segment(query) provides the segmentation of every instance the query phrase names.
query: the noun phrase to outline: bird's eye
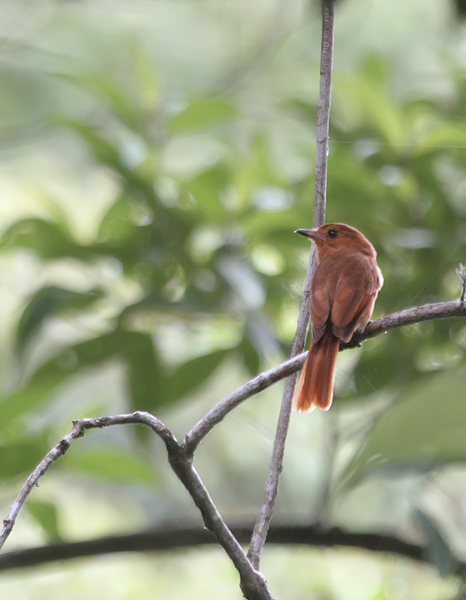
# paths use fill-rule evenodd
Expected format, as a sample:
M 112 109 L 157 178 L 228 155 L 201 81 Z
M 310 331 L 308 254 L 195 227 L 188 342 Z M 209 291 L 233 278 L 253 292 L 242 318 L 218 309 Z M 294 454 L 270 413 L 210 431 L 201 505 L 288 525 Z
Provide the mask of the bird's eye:
M 335 238 L 338 237 L 338 232 L 336 230 L 332 229 L 330 230 L 329 230 L 327 235 L 331 238 Z

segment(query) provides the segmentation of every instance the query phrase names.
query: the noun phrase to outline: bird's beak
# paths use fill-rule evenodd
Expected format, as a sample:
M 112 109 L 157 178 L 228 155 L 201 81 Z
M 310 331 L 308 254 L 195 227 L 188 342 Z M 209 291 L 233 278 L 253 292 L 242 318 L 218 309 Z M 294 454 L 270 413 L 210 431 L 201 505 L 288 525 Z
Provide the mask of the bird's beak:
M 311 240 L 315 241 L 324 239 L 317 231 L 316 229 L 306 230 L 308 229 L 299 229 L 294 232 L 300 234 L 311 239 Z

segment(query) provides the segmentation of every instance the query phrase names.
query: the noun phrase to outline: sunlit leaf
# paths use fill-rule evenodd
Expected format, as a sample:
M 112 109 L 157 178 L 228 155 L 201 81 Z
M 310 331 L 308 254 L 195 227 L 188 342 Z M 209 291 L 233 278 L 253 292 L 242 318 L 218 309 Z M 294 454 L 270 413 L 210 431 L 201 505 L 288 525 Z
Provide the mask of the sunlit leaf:
M 0 243 L 0 249 L 4 248 L 19 247 L 28 248 L 34 250 L 44 259 L 53 259 L 65 256 L 86 259 L 89 255 L 86 248 L 75 243 L 69 236 L 62 226 L 52 222 L 34 218 L 29 218 L 18 222 L 12 225 L 4 234 Z
M 415 152 L 419 156 L 433 152 L 437 152 L 446 148 L 464 148 L 466 145 L 466 127 L 456 125 L 456 126 L 448 124 L 434 129 L 421 139 L 418 142 L 415 148 Z

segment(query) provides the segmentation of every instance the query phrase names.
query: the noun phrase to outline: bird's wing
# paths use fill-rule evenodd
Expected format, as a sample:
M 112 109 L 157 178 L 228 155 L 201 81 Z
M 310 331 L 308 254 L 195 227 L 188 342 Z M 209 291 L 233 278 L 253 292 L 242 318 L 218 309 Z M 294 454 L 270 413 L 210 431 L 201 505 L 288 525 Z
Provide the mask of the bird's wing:
M 380 272 L 375 261 L 366 257 L 362 257 L 352 264 L 348 262 L 348 268 L 341 273 L 335 288 L 334 301 L 331 310 L 331 319 L 333 326 L 333 334 L 347 342 L 350 340 L 357 326 L 365 327 L 371 316 L 378 291 L 382 285 Z
M 320 274 L 318 268 L 314 274 L 313 289 L 311 290 L 310 301 L 310 309 L 312 328 L 312 339 L 313 343 L 317 343 L 322 337 L 325 331 L 330 312 L 330 303 L 328 287 L 323 285 L 315 285 L 319 278 Z

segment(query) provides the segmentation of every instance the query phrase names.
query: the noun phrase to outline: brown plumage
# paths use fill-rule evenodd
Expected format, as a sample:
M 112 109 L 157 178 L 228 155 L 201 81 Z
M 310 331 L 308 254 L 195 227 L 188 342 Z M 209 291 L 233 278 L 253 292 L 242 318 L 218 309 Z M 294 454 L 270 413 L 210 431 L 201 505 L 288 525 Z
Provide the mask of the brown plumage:
M 383 284 L 383 276 L 376 262 L 376 252 L 371 243 L 355 228 L 339 223 L 331 223 L 312 230 L 296 230 L 316 243 L 317 265 L 311 285 L 310 300 L 310 309 L 312 328 L 312 336 L 311 345 L 293 395 L 292 407 L 299 412 L 308 412 L 317 407 L 327 410 L 332 404 L 335 367 L 340 341 L 349 342 L 356 329 L 363 331 L 370 319 L 378 292 Z

